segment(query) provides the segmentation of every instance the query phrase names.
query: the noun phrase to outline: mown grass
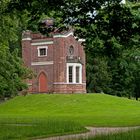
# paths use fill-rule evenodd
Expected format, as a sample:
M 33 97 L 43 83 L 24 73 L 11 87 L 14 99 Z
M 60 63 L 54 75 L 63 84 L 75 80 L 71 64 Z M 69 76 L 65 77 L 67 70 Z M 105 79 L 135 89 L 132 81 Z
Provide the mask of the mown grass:
M 29 124 L 29 119 L 26 123 L 21 120 L 10 122 L 10 118 L 8 121 L 9 122 L 2 122 L 0 125 L 0 140 L 14 140 L 16 139 L 21 140 L 32 139 L 36 137 L 37 138 L 48 137 L 50 136 L 74 133 L 78 133 L 82 131 L 86 131 L 86 129 L 78 124 L 77 124 L 74 122 L 63 121 L 53 120 L 48 120 L 44 121 L 38 120 L 30 121 L 30 123 Z
M 64 95 L 52 94 L 49 95 L 45 94 L 39 94 L 35 95 L 30 95 L 23 97 L 20 96 L 1 104 L 0 105 L 0 136 L 6 139 L 5 136 L 9 138 L 15 136 L 15 138 L 18 137 L 18 139 L 30 137 L 40 136 L 61 135 L 68 133 L 76 133 L 82 131 L 86 131 L 83 126 L 131 126 L 140 125 L 140 102 L 123 98 L 116 97 L 103 94 L 68 94 L 70 95 L 62 94 Z M 15 134 L 11 135 L 15 128 L 16 129 Z M 26 124 L 17 126 L 12 124 Z
M 136 129 L 138 130 L 133 130 L 126 132 L 118 133 L 114 134 L 102 135 L 98 136 L 91 138 L 93 137 L 84 139 L 82 138 L 78 140 L 140 140 L 140 129 Z

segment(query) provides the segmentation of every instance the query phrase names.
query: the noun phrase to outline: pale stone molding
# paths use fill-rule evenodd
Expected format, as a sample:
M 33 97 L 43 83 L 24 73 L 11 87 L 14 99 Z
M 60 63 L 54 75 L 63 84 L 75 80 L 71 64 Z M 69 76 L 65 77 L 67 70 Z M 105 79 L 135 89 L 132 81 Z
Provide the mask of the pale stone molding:
M 57 85 L 86 85 L 86 83 L 72 83 L 60 82 L 55 82 L 52 84 Z
M 73 32 L 71 32 L 67 34 L 57 34 L 52 37 L 56 38 L 66 38 L 72 35 L 73 37 Z
M 32 39 L 28 37 L 29 38 L 22 38 L 22 41 L 31 40 L 32 40 Z
M 36 42 L 30 44 L 33 46 L 46 45 L 50 45 L 53 44 L 53 41 L 47 41 L 43 42 Z
M 78 42 L 85 42 L 85 39 L 78 39 Z
M 52 65 L 53 63 L 53 61 L 46 61 L 42 62 L 32 62 L 31 65 L 34 66 L 49 65 Z

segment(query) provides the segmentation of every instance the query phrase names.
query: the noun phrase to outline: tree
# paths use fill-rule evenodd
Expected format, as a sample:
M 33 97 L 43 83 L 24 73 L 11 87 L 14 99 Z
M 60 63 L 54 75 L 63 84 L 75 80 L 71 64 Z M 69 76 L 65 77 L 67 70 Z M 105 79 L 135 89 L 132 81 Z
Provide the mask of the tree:
M 1 23 L 0 30 L 0 98 L 11 97 L 12 97 L 18 94 L 18 92 L 26 88 L 27 88 L 27 84 L 24 81 L 25 79 L 30 77 L 31 75 L 31 71 L 24 67 L 23 64 L 16 47 L 15 44 L 18 44 L 18 48 L 20 46 L 19 39 L 19 32 L 21 32 L 19 25 L 20 23 L 17 15 L 15 14 L 7 13 L 3 13 L 7 7 L 8 2 L 7 0 L 3 0 L 1 1 L 0 10 L 0 25 Z M 11 45 L 11 44 L 14 46 L 13 48 Z
M 25 87 L 27 90 L 27 84 L 23 81 L 27 78 L 29 78 L 30 71 L 26 68 L 23 66 L 23 62 L 22 62 L 21 58 L 18 57 L 18 52 L 16 50 L 11 53 L 9 51 L 8 47 L 4 46 L 1 46 L 0 53 L 0 85 L 0 98 L 8 97 L 12 97 L 18 94 L 18 92 L 24 89 Z
M 83 0 L 69 1 L 71 0 L 61 0 L 59 4 L 56 7 L 55 2 L 58 0 L 48 1 L 27 0 L 25 1 L 15 1 L 11 0 L 9 4 L 9 9 L 13 11 L 14 10 L 23 11 L 27 10 L 30 18 L 29 21 L 28 28 L 32 29 L 30 25 L 34 25 L 36 22 L 36 30 L 39 30 L 39 23 L 44 13 L 44 15 L 49 18 L 52 17 L 56 19 L 53 27 L 58 26 L 60 30 L 67 29 L 68 25 L 75 29 L 75 35 L 86 39 L 85 46 L 87 57 L 87 82 L 88 88 L 90 92 L 98 92 L 98 90 L 95 90 L 95 87 L 106 92 L 106 93 L 121 96 L 137 96 L 139 88 L 139 83 L 136 74 L 139 70 L 139 65 L 135 62 L 129 60 L 130 55 L 125 55 L 126 53 L 133 54 L 133 50 L 139 49 L 139 43 L 140 21 L 139 14 L 138 10 L 134 10 L 140 6 L 138 4 L 134 5 L 127 5 L 121 4 L 121 0 Z M 41 28 L 42 33 L 46 33 L 50 30 L 45 25 L 43 31 Z

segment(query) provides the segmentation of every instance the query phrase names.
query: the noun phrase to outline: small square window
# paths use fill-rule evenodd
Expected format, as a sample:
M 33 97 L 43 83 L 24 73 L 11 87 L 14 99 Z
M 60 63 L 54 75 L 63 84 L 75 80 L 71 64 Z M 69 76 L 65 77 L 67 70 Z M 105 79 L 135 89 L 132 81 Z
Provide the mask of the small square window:
M 40 48 L 40 50 L 39 48 L 40 56 L 46 56 L 46 48 Z
M 40 46 L 42 47 L 38 47 L 38 54 L 39 58 L 41 56 L 47 56 L 47 46 L 44 47 Z

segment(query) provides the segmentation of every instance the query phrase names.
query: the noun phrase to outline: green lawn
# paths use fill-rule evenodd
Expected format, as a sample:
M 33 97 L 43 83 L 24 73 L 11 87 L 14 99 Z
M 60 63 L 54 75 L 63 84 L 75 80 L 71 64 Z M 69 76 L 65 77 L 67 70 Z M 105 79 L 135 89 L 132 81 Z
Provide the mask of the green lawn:
M 69 95 L 64 94 L 60 95 L 56 94 L 52 94 L 48 95 L 44 94 L 39 94 L 35 95 L 30 95 L 23 97 L 17 97 L 4 103 L 0 104 L 0 131 L 1 131 L 3 127 L 3 130 L 9 129 L 6 131 L 0 132 L 0 135 L 4 140 L 8 133 L 8 138 L 13 134 L 9 134 L 15 129 L 16 129 L 15 133 L 18 133 L 18 138 L 24 138 L 38 136 L 47 136 L 61 134 L 72 133 L 81 131 L 85 131 L 84 126 L 131 126 L 140 125 L 140 102 L 123 98 L 116 97 L 103 94 L 67 94 Z M 29 129 L 28 134 L 27 134 L 26 130 Z M 16 136 L 16 134 L 13 135 Z

